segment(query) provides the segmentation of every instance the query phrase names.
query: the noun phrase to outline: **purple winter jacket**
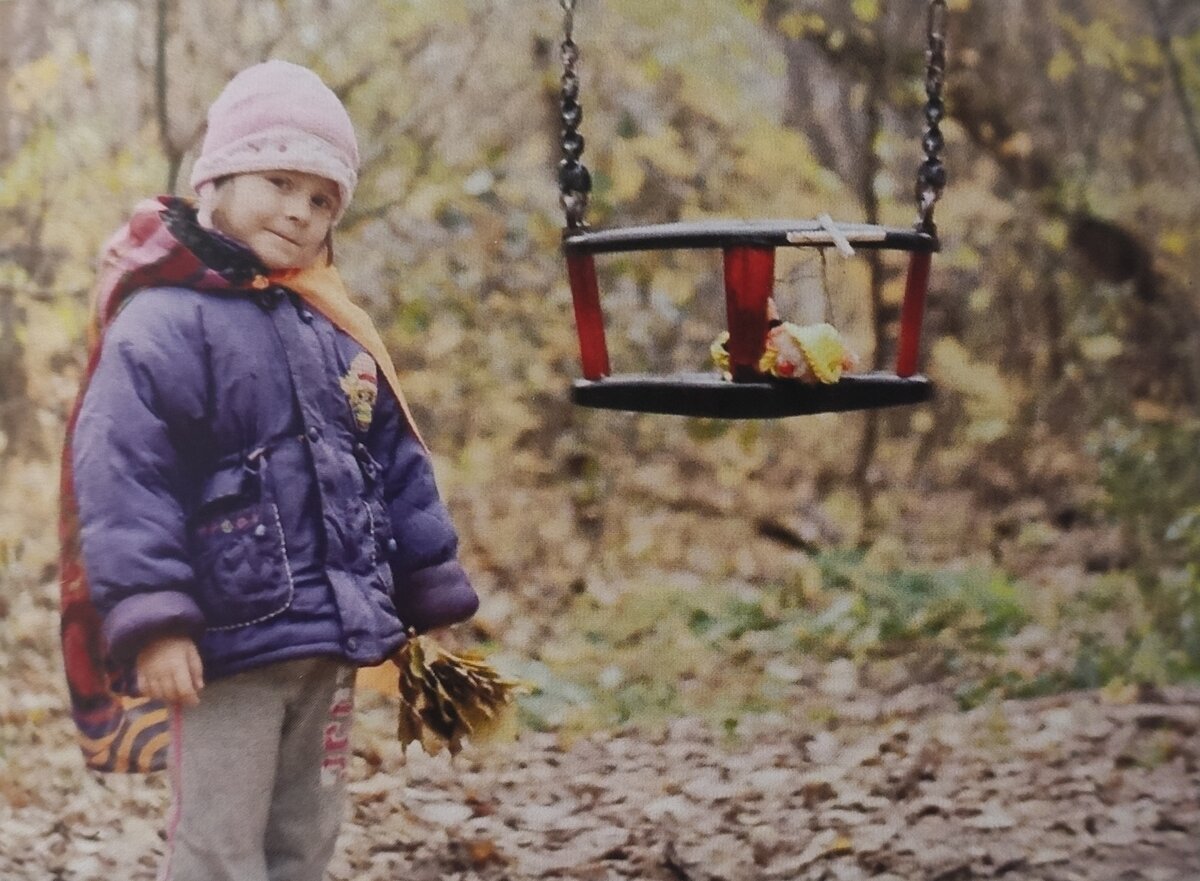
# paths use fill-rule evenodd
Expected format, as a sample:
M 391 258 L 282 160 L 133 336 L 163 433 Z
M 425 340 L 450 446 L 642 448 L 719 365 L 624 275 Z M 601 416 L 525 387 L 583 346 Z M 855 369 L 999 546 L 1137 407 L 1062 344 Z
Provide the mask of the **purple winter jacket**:
M 467 619 L 479 602 L 457 558 L 457 536 L 436 489 L 430 463 L 385 381 L 371 382 L 375 364 L 357 343 L 287 289 L 226 293 L 153 287 L 133 294 L 109 328 L 76 425 L 74 467 L 84 560 L 113 663 L 126 665 L 155 636 L 183 632 L 196 638 L 209 680 L 274 661 L 331 654 L 358 665 L 377 664 L 403 644 L 408 627 L 419 632 Z

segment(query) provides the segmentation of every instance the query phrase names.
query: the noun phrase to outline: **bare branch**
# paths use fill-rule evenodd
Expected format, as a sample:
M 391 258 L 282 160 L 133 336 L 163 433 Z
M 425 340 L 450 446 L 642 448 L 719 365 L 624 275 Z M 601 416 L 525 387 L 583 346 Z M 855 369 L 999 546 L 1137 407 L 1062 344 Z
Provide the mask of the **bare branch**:
M 156 110 L 160 141 L 164 153 L 168 161 L 168 172 L 166 182 L 166 192 L 171 193 L 175 192 L 182 159 L 182 150 L 172 142 L 169 124 L 168 93 L 167 45 L 168 37 L 168 17 L 170 9 L 170 0 L 156 0 L 156 53 L 155 76 Z
M 1155 23 L 1155 38 L 1162 52 L 1196 158 L 1200 162 L 1200 124 L 1197 120 L 1196 109 L 1187 90 L 1180 61 L 1173 50 L 1169 25 L 1161 0 L 1146 0 L 1148 6 Z

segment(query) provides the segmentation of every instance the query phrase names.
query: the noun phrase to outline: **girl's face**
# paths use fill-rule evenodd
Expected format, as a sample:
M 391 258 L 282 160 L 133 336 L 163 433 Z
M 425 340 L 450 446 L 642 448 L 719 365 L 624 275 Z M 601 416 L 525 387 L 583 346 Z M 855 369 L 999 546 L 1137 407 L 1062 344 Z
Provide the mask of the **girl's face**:
M 338 208 L 339 190 L 334 181 L 309 173 L 281 170 L 238 174 L 218 184 L 211 197 L 209 218 L 216 229 L 243 242 L 272 270 L 301 269 L 311 265 L 325 253 L 325 244 Z

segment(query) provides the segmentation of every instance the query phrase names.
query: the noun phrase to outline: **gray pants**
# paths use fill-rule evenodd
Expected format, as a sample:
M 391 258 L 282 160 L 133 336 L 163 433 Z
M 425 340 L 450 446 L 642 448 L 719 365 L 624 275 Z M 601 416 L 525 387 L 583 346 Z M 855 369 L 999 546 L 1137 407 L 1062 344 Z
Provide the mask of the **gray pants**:
M 332 854 L 344 813 L 353 705 L 354 669 L 333 658 L 312 658 L 274 664 L 207 684 L 198 706 L 172 712 L 171 781 L 174 799 L 168 830 L 168 848 L 160 876 L 164 881 L 320 881 Z

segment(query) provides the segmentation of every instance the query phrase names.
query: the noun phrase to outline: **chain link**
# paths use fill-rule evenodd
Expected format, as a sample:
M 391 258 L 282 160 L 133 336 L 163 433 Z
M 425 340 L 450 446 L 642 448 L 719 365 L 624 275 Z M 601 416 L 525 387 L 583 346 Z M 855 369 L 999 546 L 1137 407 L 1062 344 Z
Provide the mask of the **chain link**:
M 559 0 L 559 3 L 564 13 L 564 34 L 566 39 L 570 41 L 573 37 L 574 17 L 577 0 Z
M 947 173 L 941 158 L 944 141 L 941 124 L 945 116 L 944 92 L 946 57 L 946 43 L 945 34 L 948 11 L 947 0 L 930 0 L 927 13 L 927 41 L 925 90 L 927 97 L 924 110 L 926 128 L 922 141 L 925 158 L 918 170 L 916 186 L 916 197 L 919 213 L 917 229 L 932 236 L 937 234 L 933 211 L 947 181 Z
M 563 68 L 560 97 L 562 127 L 560 141 L 562 156 L 559 166 L 560 199 L 569 229 L 579 229 L 588 226 L 585 219 L 592 183 L 590 173 L 581 160 L 585 142 L 579 131 L 583 116 L 580 98 L 580 82 L 578 74 L 579 50 L 573 39 L 574 17 L 577 0 L 558 0 L 564 13 L 563 36 L 560 53 Z

